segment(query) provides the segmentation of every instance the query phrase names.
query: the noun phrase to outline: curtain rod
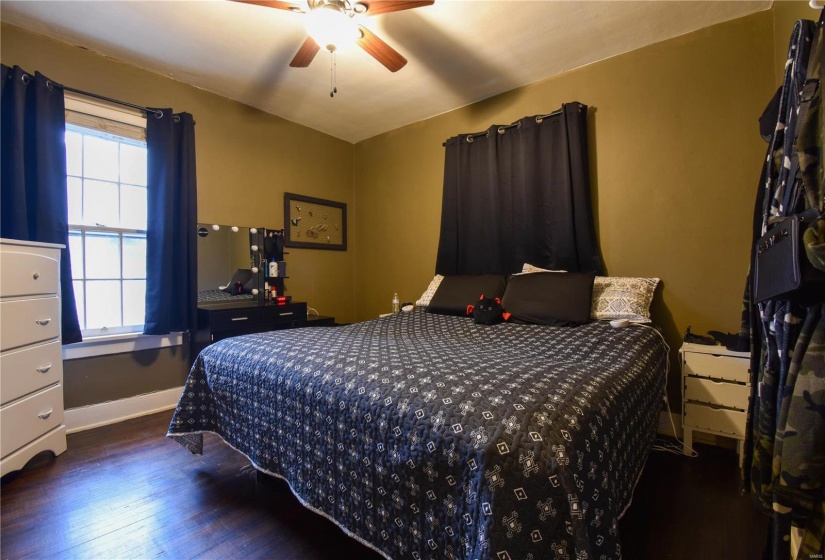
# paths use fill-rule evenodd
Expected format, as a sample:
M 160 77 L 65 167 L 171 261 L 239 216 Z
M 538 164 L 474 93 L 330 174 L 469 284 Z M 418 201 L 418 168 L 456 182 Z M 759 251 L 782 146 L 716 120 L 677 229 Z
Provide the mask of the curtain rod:
M 70 87 L 63 85 L 57 84 L 53 82 L 49 82 L 61 87 L 66 91 L 109 102 L 125 106 L 142 111 L 148 114 L 151 113 L 157 118 L 162 118 L 163 112 L 123 101 L 93 93 Z
M 541 123 L 545 119 L 562 113 L 563 107 L 562 108 L 544 115 L 537 115 L 535 119 L 537 123 Z M 518 128 L 522 125 L 519 120 L 509 125 L 503 125 L 498 127 L 498 134 L 504 134 L 507 129 L 514 128 Z M 476 137 L 488 136 L 490 130 L 482 132 L 473 133 L 466 135 L 466 141 L 472 143 Z M 446 146 L 446 142 L 442 142 L 442 147 Z M 578 104 L 580 109 L 582 104 Z

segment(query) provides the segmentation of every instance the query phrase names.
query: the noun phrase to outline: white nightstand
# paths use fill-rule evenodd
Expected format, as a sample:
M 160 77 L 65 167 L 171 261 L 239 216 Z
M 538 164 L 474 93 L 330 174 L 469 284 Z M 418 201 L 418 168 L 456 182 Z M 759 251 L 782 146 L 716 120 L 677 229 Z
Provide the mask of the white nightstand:
M 750 353 L 731 351 L 722 346 L 713 346 L 684 343 L 680 350 L 682 369 L 682 422 L 684 433 L 684 449 L 686 454 L 692 452 L 693 431 L 697 431 L 737 439 L 740 465 L 743 459 L 742 449 L 745 436 L 747 410 L 750 393 Z

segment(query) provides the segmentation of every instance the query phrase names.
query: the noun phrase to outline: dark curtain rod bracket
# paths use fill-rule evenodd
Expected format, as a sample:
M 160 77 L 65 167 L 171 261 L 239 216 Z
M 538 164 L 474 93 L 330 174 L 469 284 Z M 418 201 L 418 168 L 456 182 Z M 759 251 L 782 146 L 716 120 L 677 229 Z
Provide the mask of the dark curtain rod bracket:
M 545 119 L 562 113 L 564 106 L 560 109 L 544 115 L 538 115 L 535 117 L 536 123 L 540 124 Z M 504 134 L 508 128 L 520 128 L 522 122 L 518 121 L 507 125 L 498 126 L 498 134 Z M 473 133 L 466 135 L 465 138 L 467 142 L 472 143 L 476 137 L 489 136 L 489 131 L 482 131 L 484 132 Z M 446 145 L 446 141 L 441 144 L 444 148 Z M 582 106 L 579 102 L 578 106 L 580 111 Z

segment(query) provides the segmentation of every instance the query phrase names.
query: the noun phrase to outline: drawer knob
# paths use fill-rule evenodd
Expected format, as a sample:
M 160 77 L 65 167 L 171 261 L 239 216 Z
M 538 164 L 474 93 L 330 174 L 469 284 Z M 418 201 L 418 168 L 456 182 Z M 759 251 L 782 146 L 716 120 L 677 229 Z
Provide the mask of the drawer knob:
M 38 272 L 34 272 L 33 274 L 33 278 L 34 280 L 38 280 L 40 278 L 40 274 Z
M 295 313 L 291 312 L 286 312 L 282 313 L 279 313 L 279 316 L 291 316 Z
M 36 371 L 42 374 L 44 374 L 48 372 L 52 368 L 52 364 L 48 363 L 47 365 L 36 368 Z
M 43 319 L 35 319 L 35 322 L 40 325 L 43 326 L 47 325 L 50 323 L 51 319 L 50 316 L 49 318 Z
M 243 321 L 248 320 L 248 317 L 234 317 L 230 319 L 233 321 Z
M 38 415 L 39 418 L 44 420 L 49 418 L 53 412 L 53 409 L 49 409 L 49 410 L 44 412 L 40 412 Z

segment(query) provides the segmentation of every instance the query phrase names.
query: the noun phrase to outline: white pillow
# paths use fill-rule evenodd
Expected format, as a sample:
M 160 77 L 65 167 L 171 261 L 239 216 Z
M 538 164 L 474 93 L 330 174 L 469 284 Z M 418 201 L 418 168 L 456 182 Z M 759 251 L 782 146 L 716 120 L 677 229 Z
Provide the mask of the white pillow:
M 432 298 L 440 285 L 440 284 L 444 277 L 441 275 L 435 275 L 435 276 L 425 291 L 422 295 L 416 302 L 416 306 L 425 307 L 429 306 Z
M 650 307 L 659 278 L 609 277 L 601 277 L 597 276 L 594 281 L 591 314 L 591 318 L 601 320 L 625 319 L 631 322 L 642 323 L 651 322 L 650 315 Z
M 604 320 L 626 319 L 631 322 L 644 323 L 651 322 L 650 315 L 650 307 L 659 278 L 611 277 L 605 277 L 597 276 L 594 281 L 591 309 L 591 319 Z M 544 269 L 525 263 L 521 273 L 546 272 L 563 272 Z

